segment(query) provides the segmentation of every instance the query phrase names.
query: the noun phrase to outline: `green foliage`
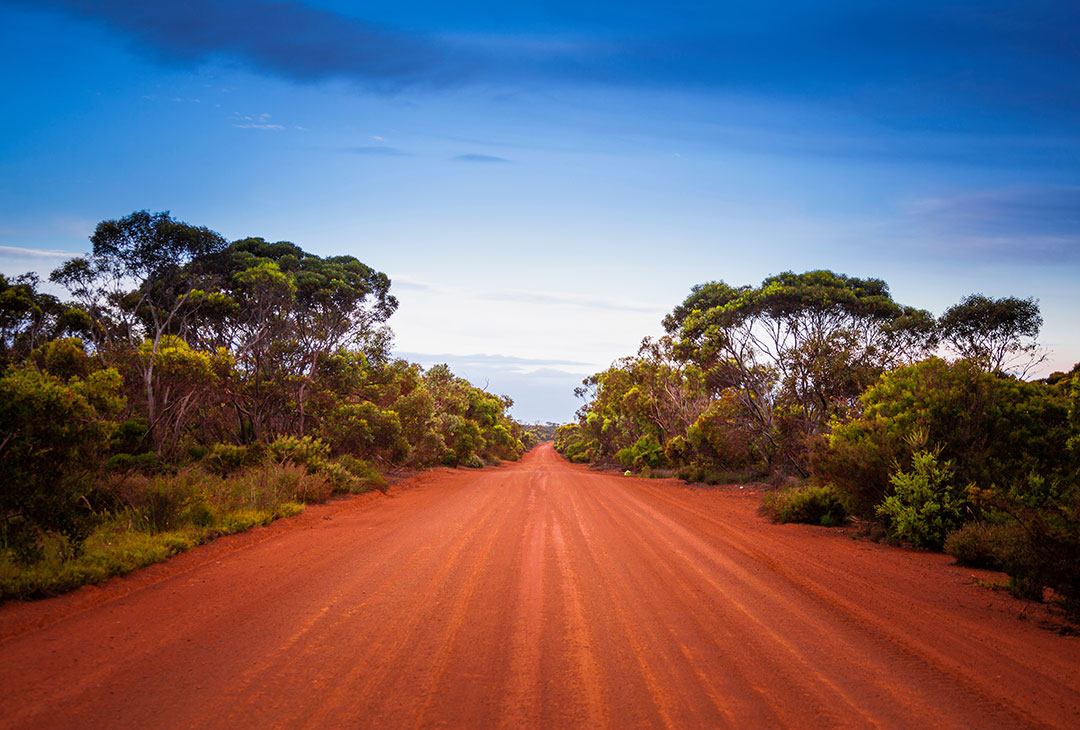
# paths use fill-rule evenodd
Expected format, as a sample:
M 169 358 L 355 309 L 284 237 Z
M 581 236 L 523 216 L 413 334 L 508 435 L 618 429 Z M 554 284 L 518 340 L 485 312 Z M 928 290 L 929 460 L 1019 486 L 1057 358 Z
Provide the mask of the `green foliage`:
M 118 453 L 106 460 L 105 469 L 111 472 L 139 472 L 147 474 L 155 473 L 161 469 L 162 463 L 155 452 L 148 452 L 140 454 Z
M 744 470 L 762 459 L 754 453 L 759 452 L 752 429 L 747 427 L 740 411 L 741 407 L 733 389 L 724 389 L 717 397 L 687 430 L 686 439 L 692 450 L 693 458 L 706 461 L 720 469 L 731 470 Z
M 382 408 L 371 402 L 366 401 L 357 403 L 346 403 L 338 406 L 328 415 L 322 430 L 335 452 L 361 454 L 388 462 L 396 462 L 408 455 L 410 447 L 404 437 L 401 421 L 396 411 Z
M 93 254 L 65 262 L 49 278 L 69 290 L 75 305 L 39 292 L 36 275 L 0 279 L 0 551 L 31 562 L 58 546 L 74 555 L 93 525 L 112 514 L 124 513 L 132 526 L 163 536 L 185 531 L 228 531 L 264 521 L 284 501 L 319 501 L 335 493 L 387 488 L 379 469 L 388 465 L 426 466 L 443 462 L 475 466 L 519 458 L 530 436 L 507 415 L 513 400 L 470 385 L 443 365 L 429 369 L 389 357 L 390 332 L 384 324 L 397 307 L 387 276 L 348 256 L 315 256 L 292 243 L 250 238 L 228 244 L 214 231 L 175 220 L 168 214 L 139 211 L 122 219 L 102 221 L 92 235 Z
M 860 397 L 861 414 L 846 422 L 834 421 L 828 437 L 817 442 L 811 461 L 816 479 L 832 482 L 852 496 L 855 511 L 868 515 L 891 491 L 890 474 L 896 464 L 907 469 L 914 452 L 931 443 L 941 447 L 941 457 L 951 463 L 957 481 L 1006 490 L 1024 481 L 1029 473 L 1040 473 L 1051 479 L 1061 479 L 1075 473 L 1080 455 L 1064 447 L 1073 431 L 1067 420 L 1068 404 L 1066 384 L 1032 383 L 986 373 L 970 360 L 951 364 L 935 357 L 888 373 Z
M 1080 474 L 1068 480 L 1047 480 L 1029 474 L 1027 489 L 1015 488 L 1009 491 L 978 489 L 972 491 L 978 502 L 1007 515 L 1007 524 L 1018 529 L 1023 538 L 1005 562 L 1004 568 L 1010 577 L 1010 588 L 1016 595 L 1042 600 L 1045 587 L 1053 589 L 1061 599 L 1066 612 L 1075 619 L 1080 619 Z
M 877 507 L 877 514 L 886 519 L 888 528 L 893 534 L 917 547 L 929 547 L 940 550 L 947 535 L 972 516 L 972 506 L 965 488 L 955 485 L 953 470 L 949 462 L 938 462 L 938 451 L 919 451 L 912 455 L 912 468 L 910 472 L 898 470 L 889 477 L 895 491 Z
M 796 522 L 829 526 L 837 526 L 843 524 L 848 519 L 848 510 L 845 496 L 831 485 L 799 487 L 766 494 L 762 504 L 762 512 L 774 521 L 782 523 Z
M 351 474 L 353 478 L 351 485 L 354 492 L 362 492 L 377 489 L 384 492 L 389 488 L 385 479 L 376 468 L 367 462 L 347 454 L 338 458 L 337 463 Z
M 281 436 L 268 444 L 267 451 L 271 459 L 279 463 L 290 462 L 311 468 L 321 465 L 329 455 L 329 446 L 320 440 L 307 436 L 302 437 L 286 436 Z
M 86 353 L 85 346 L 81 340 L 73 337 L 49 341 L 34 350 L 31 356 L 38 369 L 43 370 L 63 380 L 67 380 L 73 377 L 84 378 L 88 376 L 92 370 L 97 369 L 93 361 Z
M 592 460 L 598 449 L 598 444 L 596 440 L 587 440 L 584 435 L 580 424 L 564 424 L 557 428 L 554 440 L 555 449 L 572 463 L 586 463 Z
M 944 552 L 954 557 L 960 565 L 1003 571 L 1021 555 L 1027 540 L 1026 534 L 1020 525 L 1014 522 L 995 523 L 982 521 L 966 522 L 947 536 L 943 548 Z
M 94 521 L 87 500 L 94 487 L 94 479 L 117 426 L 108 418 L 122 407 L 119 374 L 114 370 L 97 371 L 85 379 L 73 378 L 68 383 L 29 367 L 9 369 L 0 379 L 0 540 L 27 558 L 32 558 L 40 531 L 55 531 L 67 537 L 73 546 L 87 534 Z
M 675 353 L 699 366 L 710 389 L 716 394 L 730 388 L 737 398 L 739 427 L 749 431 L 754 448 L 769 464 L 805 470 L 806 441 L 821 432 L 830 418 L 845 418 L 861 391 L 882 371 L 923 354 L 935 342 L 933 318 L 926 312 L 902 306 L 892 300 L 886 284 L 878 279 L 861 279 L 827 271 L 812 271 L 801 274 L 788 272 L 765 279 L 759 287 L 733 287 L 722 282 L 711 282 L 694 287 L 687 299 L 663 320 L 665 329 L 676 338 Z
M 630 448 L 620 450 L 617 454 L 618 461 L 625 467 L 644 468 L 654 468 L 662 466 L 667 462 L 664 450 L 652 434 L 646 434 L 638 439 Z
M 40 349 L 54 339 L 65 344 L 55 346 L 50 371 L 64 380 L 73 375 L 84 377 L 89 373 L 77 367 L 64 372 L 64 366 L 78 363 L 78 355 L 72 351 L 74 340 L 61 340 L 64 336 L 85 334 L 89 331 L 90 323 L 85 313 L 67 304 L 63 304 L 54 296 L 38 291 L 39 280 L 36 274 L 29 273 L 10 279 L 0 273 L 0 368 L 23 361 L 36 352 L 42 359 L 47 354 Z M 66 363 L 68 355 L 73 359 Z
M 126 454 L 136 454 L 146 451 L 150 445 L 148 438 L 149 430 L 149 424 L 145 418 L 136 417 L 125 420 L 119 423 L 114 437 L 114 447 L 116 451 Z
M 265 449 L 260 445 L 240 445 L 217 443 L 212 446 L 205 460 L 208 466 L 216 473 L 220 475 L 227 475 L 245 467 L 254 465 L 266 458 Z
M 1037 337 L 1042 324 L 1038 303 L 1032 298 L 1023 299 L 1012 297 L 993 299 L 980 294 L 973 294 L 964 298 L 960 303 L 949 308 L 938 320 L 942 338 L 959 357 L 972 360 L 989 372 L 1001 372 L 1014 368 L 1022 374 L 1039 361 Z
M 198 531 L 190 530 L 153 535 L 128 529 L 125 523 L 117 521 L 102 526 L 87 539 L 80 554 L 73 557 L 68 545 L 53 539 L 42 550 L 44 558 L 29 565 L 19 562 L 11 552 L 0 551 L 0 599 L 12 598 L 25 599 L 49 597 L 89 584 L 101 582 L 107 579 L 168 558 L 193 547 L 199 543 Z
M 0 600 L 10 598 L 27 599 L 51 596 L 85 585 L 100 582 L 162 560 L 190 549 L 216 536 L 236 533 L 281 517 L 293 516 L 303 510 L 303 505 L 293 502 L 284 502 L 269 510 L 240 509 L 222 514 L 211 528 L 188 526 L 173 531 L 150 533 L 131 529 L 130 517 L 122 515 L 104 522 L 86 539 L 78 555 L 74 555 L 65 540 L 54 536 L 45 539 L 41 552 L 42 559 L 28 565 L 17 560 L 12 552 L 0 550 Z

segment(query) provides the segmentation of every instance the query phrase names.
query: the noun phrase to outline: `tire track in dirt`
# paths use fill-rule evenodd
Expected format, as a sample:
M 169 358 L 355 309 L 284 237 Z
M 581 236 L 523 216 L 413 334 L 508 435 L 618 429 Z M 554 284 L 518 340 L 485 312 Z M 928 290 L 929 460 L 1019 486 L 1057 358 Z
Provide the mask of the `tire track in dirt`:
M 420 475 L 390 498 L 355 500 L 277 524 L 232 550 L 212 544 L 168 565 L 96 588 L 91 595 L 0 610 L 0 728 L 423 727 L 917 728 L 1080 727 L 1080 639 L 1057 636 L 1017 617 L 1020 603 L 978 587 L 941 557 L 857 542 L 820 528 L 769 525 L 755 514 L 756 499 L 742 493 L 616 476 L 569 465 L 544 446 L 517 463 L 483 470 L 442 470 Z
M 711 534 L 710 541 L 724 546 L 730 552 L 744 555 L 755 565 L 760 564 L 818 603 L 830 620 L 841 620 L 849 630 L 872 629 L 875 637 L 891 645 L 899 660 L 914 664 L 929 664 L 952 681 L 958 690 L 979 692 L 978 663 L 965 663 L 946 653 L 939 640 L 938 646 L 911 633 L 904 634 L 882 617 L 812 580 L 786 566 L 779 558 L 764 554 L 758 549 L 732 538 L 732 524 L 679 501 L 669 494 L 646 488 L 652 498 L 683 511 L 725 530 Z M 1055 662 L 1056 657 L 1049 654 L 1036 670 L 1043 690 L 1051 698 L 1055 689 L 1069 695 L 1068 685 L 1060 679 L 1075 670 L 1075 662 Z M 995 643 L 1001 644 L 1001 670 L 1010 672 L 1016 681 L 1028 678 L 1033 668 L 1013 659 L 1011 651 L 1021 655 L 1031 648 L 1017 641 L 1015 632 L 1003 636 L 999 633 L 995 638 Z M 984 627 L 976 622 L 960 620 L 955 614 L 944 610 L 924 610 L 921 617 L 924 624 L 932 625 L 947 621 L 960 626 L 962 636 L 984 633 Z M 995 707 L 1006 712 L 1011 723 L 1031 723 L 1035 722 L 1024 707 L 1014 702 L 999 703 Z M 845 577 L 849 583 L 856 582 L 866 586 L 863 594 L 880 593 L 885 586 L 860 579 L 859 575 L 847 573 Z M 826 564 L 818 563 L 805 556 L 789 556 L 789 564 L 802 565 L 813 562 L 816 569 L 836 573 Z M 910 599 L 899 591 L 893 591 L 897 605 L 905 605 Z M 698 552 L 700 559 L 706 559 L 707 549 Z M 942 678 L 938 675 L 932 683 L 939 684 Z M 630 499 L 626 505 L 636 504 L 636 500 Z M 794 526 L 787 529 L 806 529 Z

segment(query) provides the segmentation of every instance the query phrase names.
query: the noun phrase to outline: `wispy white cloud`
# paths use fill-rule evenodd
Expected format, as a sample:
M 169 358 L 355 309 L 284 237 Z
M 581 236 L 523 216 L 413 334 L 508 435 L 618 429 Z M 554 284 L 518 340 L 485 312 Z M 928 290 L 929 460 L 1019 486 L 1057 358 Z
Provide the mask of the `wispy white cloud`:
M 508 290 L 483 294 L 479 297 L 493 301 L 515 302 L 548 305 L 567 306 L 584 308 L 649 313 L 665 313 L 665 308 L 638 302 L 557 292 L 542 292 L 515 290 Z
M 469 153 L 456 156 L 452 160 L 459 162 L 484 163 L 508 163 L 512 161 L 509 159 L 497 156 L 483 154 Z
M 916 199 L 906 204 L 906 212 L 910 220 L 929 237 L 947 242 L 943 252 L 955 255 L 972 255 L 1000 260 L 1023 260 L 1049 262 L 1080 261 L 1080 186 L 1056 186 L 1042 185 L 978 191 Z
M 389 274 L 393 286 L 395 289 L 404 289 L 420 291 L 441 291 L 448 294 L 448 290 L 442 289 L 434 284 L 416 279 L 405 275 Z
M 19 258 L 42 258 L 46 259 L 59 258 L 69 258 L 75 255 L 73 253 L 53 250 L 35 249 L 10 246 L 0 246 L 0 256 Z
M 531 371 L 537 368 L 555 368 L 559 366 L 570 366 L 574 367 L 587 366 L 592 367 L 592 363 L 568 359 L 552 359 L 520 357 L 494 354 L 477 353 L 469 354 L 398 352 L 398 356 L 426 361 L 436 361 L 440 362 L 451 359 L 459 363 L 481 364 L 490 367 L 520 371 Z
M 285 126 L 270 121 L 271 115 L 267 113 L 263 113 L 255 116 L 237 114 L 234 115 L 234 127 L 244 129 L 256 129 L 274 131 L 281 131 L 285 130 Z
M 515 290 L 480 291 L 459 289 L 417 279 L 407 276 L 390 274 L 393 287 L 417 291 L 425 291 L 460 298 L 469 298 L 484 301 L 511 302 L 515 303 L 643 313 L 662 315 L 667 312 L 667 307 L 643 302 L 605 297 L 598 297 L 565 292 L 549 291 Z
M 395 147 L 382 145 L 375 145 L 371 146 L 359 146 L 346 148 L 347 152 L 354 154 L 370 156 L 399 157 L 410 156 L 410 153 L 406 152 Z

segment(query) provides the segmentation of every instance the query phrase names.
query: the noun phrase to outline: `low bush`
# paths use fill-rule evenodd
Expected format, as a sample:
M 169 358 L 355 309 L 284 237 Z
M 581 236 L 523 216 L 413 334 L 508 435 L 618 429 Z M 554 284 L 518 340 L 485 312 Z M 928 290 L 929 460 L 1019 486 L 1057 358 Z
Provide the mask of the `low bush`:
M 376 489 L 384 492 L 388 489 L 388 484 L 380 472 L 368 462 L 347 454 L 338 458 L 337 463 L 347 470 L 354 478 L 351 492 L 360 493 Z
M 329 446 L 319 439 L 314 439 L 309 436 L 300 437 L 286 436 L 280 436 L 266 447 L 272 461 L 283 463 L 287 461 L 307 467 L 313 471 L 326 462 L 329 452 Z
M 124 453 L 115 454 L 107 460 L 105 466 L 108 471 L 119 472 L 140 472 L 146 474 L 158 472 L 162 465 L 155 451 L 136 454 Z
M 679 468 L 675 471 L 675 475 L 686 482 L 712 485 L 725 484 L 744 484 L 762 480 L 768 476 L 768 468 L 763 463 L 742 469 L 734 469 L 722 468 L 711 464 L 694 463 Z
M 653 435 L 649 434 L 639 438 L 631 447 L 619 450 L 616 455 L 616 459 L 623 466 L 628 468 L 632 467 L 640 469 L 660 467 L 667 462 L 664 449 Z
M 774 521 L 784 523 L 794 522 L 832 526 L 843 524 L 848 518 L 847 498 L 832 485 L 798 487 L 768 494 L 763 498 L 762 513 Z
M 1010 590 L 1016 595 L 1041 601 L 1045 588 L 1051 588 L 1061 600 L 1064 610 L 1075 620 L 1080 620 L 1080 483 L 1073 481 L 1046 480 L 1028 476 L 1028 490 L 1005 493 L 989 490 L 972 490 L 977 501 L 1007 515 L 1007 524 L 1013 525 L 1023 537 L 1004 568 L 1010 579 Z
M 265 455 L 260 444 L 254 444 L 249 446 L 220 443 L 216 443 L 211 447 L 206 457 L 206 462 L 211 469 L 220 475 L 225 476 L 246 467 L 252 466 L 262 461 Z
M 1019 524 L 1013 523 L 997 524 L 978 521 L 968 523 L 949 533 L 944 542 L 944 552 L 955 558 L 960 565 L 995 570 L 1005 571 L 1021 552 L 1025 543 L 1025 533 Z
M 877 508 L 877 514 L 885 519 L 887 528 L 893 535 L 918 547 L 929 547 L 940 551 L 947 535 L 973 516 L 973 507 L 967 496 L 967 490 L 952 483 L 953 471 L 950 462 L 938 463 L 938 451 L 924 451 L 913 453 L 911 472 L 897 470 L 889 478 L 895 490 Z

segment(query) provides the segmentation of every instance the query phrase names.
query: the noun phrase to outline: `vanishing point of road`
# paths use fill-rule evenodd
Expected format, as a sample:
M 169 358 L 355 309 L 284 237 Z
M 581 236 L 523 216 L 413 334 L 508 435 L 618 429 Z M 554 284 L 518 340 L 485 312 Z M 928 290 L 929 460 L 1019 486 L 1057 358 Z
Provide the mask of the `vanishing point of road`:
M 688 487 L 674 481 L 630 478 L 567 464 L 546 444 L 515 463 L 477 471 L 441 469 L 411 477 L 386 496 L 366 495 L 308 509 L 303 515 L 216 542 L 119 580 L 40 603 L 0 605 L 0 728 L 784 728 L 1080 728 L 1080 638 L 1058 635 L 1040 623 L 1045 614 L 984 585 L 994 575 L 956 567 L 948 557 L 882 546 L 825 528 L 769 524 L 756 514 L 759 495 L 731 488 Z

